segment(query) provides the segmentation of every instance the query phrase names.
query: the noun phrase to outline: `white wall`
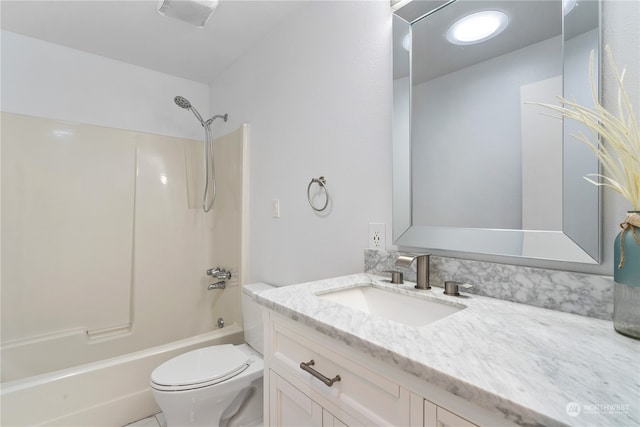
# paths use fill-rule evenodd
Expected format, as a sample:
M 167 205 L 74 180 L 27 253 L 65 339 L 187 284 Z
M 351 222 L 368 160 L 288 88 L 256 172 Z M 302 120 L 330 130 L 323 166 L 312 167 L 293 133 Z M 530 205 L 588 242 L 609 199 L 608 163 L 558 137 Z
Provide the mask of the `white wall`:
M 413 198 L 414 224 L 497 229 L 522 229 L 522 148 L 519 142 L 521 133 L 521 111 L 520 86 L 561 74 L 562 44 L 558 36 L 496 57 L 417 85 L 413 89 L 412 105 L 414 117 L 421 117 L 411 123 L 413 140 L 429 142 L 412 145 L 413 167 L 413 192 L 428 196 Z
M 182 110 L 174 104 L 173 99 L 176 95 L 185 96 L 205 117 L 208 109 L 208 85 L 172 76 L 133 65 L 46 42 L 14 33 L 1 31 L 1 85 L 2 89 L 1 110 L 7 112 L 157 134 L 198 139 L 203 139 L 202 129 L 190 112 Z
M 638 121 L 640 121 L 640 25 L 640 2 L 631 0 L 608 0 L 603 2 L 603 45 L 609 45 L 613 52 L 615 61 L 619 69 L 626 67 L 625 87 Z M 619 225 L 626 211 L 631 208 L 628 202 L 613 192 L 607 191 L 603 193 L 603 232 L 604 258 L 602 267 L 598 270 L 606 274 L 613 274 L 613 241 L 616 235 L 620 230 Z M 603 71 L 603 105 L 612 111 L 617 111 L 618 88 L 609 70 L 606 66 Z
M 390 21 L 387 2 L 345 3 L 322 2 L 310 5 L 305 11 L 283 24 L 211 84 L 212 111 L 229 111 L 231 118 L 228 127 L 245 120 L 252 123 L 251 164 L 251 222 L 250 279 L 287 283 L 360 271 L 362 263 L 362 248 L 367 247 L 367 221 L 387 222 L 387 247 L 391 246 L 391 148 L 388 106 L 392 105 L 390 58 Z M 603 1 L 603 42 L 611 45 L 619 66 L 628 66 L 627 87 L 634 105 L 640 105 L 638 79 L 640 72 L 640 33 L 637 23 L 640 19 L 640 1 Z M 603 195 L 603 264 L 597 266 L 451 252 L 442 254 L 466 258 L 603 274 L 612 274 L 612 242 L 628 205 L 616 195 L 606 191 Z M 310 178 L 325 175 L 334 200 L 332 213 L 325 217 L 316 216 L 307 205 L 305 191 Z M 615 107 L 617 93 L 605 69 L 604 103 Z M 280 220 L 270 218 L 271 198 L 280 198 L 282 213 Z
M 211 84 L 212 111 L 228 111 L 230 119 L 225 126 L 231 128 L 242 122 L 251 123 L 250 162 L 250 227 L 249 280 L 261 280 L 278 284 L 286 284 L 363 271 L 363 249 L 367 247 L 368 222 L 385 222 L 390 241 L 391 217 L 391 16 L 388 1 L 346 2 L 310 2 L 300 13 L 284 22 Z M 326 176 L 331 202 L 325 214 L 316 214 L 307 203 L 306 189 L 312 177 Z M 271 218 L 271 201 L 274 197 L 280 200 L 281 218 Z

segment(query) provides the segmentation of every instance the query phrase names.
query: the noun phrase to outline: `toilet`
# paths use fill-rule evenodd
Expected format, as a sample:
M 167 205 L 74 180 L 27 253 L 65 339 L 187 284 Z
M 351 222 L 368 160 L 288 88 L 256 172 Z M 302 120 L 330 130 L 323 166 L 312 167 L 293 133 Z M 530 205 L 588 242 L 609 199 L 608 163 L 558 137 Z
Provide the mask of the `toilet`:
M 262 318 L 260 308 L 253 300 L 255 294 L 273 287 L 263 283 L 244 285 L 242 296 L 243 318 L 246 344 L 237 345 L 225 344 L 196 349 L 173 358 L 157 367 L 151 374 L 151 388 L 153 396 L 164 414 L 168 427 L 195 426 L 263 426 L 263 345 Z

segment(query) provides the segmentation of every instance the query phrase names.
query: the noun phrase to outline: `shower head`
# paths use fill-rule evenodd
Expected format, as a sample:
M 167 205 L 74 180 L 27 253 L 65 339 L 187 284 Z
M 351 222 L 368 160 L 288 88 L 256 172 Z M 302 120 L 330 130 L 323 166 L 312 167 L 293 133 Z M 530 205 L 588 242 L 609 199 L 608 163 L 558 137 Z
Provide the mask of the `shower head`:
M 206 126 L 210 126 L 214 120 L 218 118 L 222 118 L 226 122 L 228 118 L 228 114 L 220 115 L 216 115 L 212 117 L 205 122 L 202 117 L 198 112 L 191 104 L 187 99 L 181 96 L 175 96 L 174 101 L 179 107 L 190 110 L 196 117 L 199 120 L 203 127 Z
M 178 106 L 182 108 L 187 109 L 191 108 L 191 105 L 189 101 L 185 98 L 181 96 L 176 96 L 174 99 L 174 101 Z
M 174 98 L 174 102 L 181 108 L 190 110 L 200 122 L 205 127 L 205 123 L 202 117 L 198 112 L 191 104 L 187 99 L 181 96 L 175 96 Z

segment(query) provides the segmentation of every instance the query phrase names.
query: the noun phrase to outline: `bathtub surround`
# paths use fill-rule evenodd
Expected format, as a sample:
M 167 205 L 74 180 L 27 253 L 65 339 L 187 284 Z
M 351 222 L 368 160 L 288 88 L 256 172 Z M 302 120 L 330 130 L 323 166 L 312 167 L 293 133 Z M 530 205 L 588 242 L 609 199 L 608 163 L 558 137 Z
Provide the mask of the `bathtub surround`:
M 9 381 L 115 356 L 214 330 L 217 317 L 223 317 L 227 325 L 240 322 L 239 281 L 242 215 L 244 128 L 218 141 L 219 207 L 209 215 L 187 207 L 187 176 L 200 173 L 201 161 L 186 169 L 186 152 L 198 151 L 202 157 L 202 142 L 6 113 L 2 113 L 2 229 L 2 263 L 2 381 Z M 225 266 L 234 273 L 225 292 L 207 292 L 208 278 L 204 272 L 215 265 Z M 197 181 L 196 192 L 201 194 L 202 181 Z
M 203 183 L 187 177 L 202 174 L 202 141 L 66 122 L 3 112 L 2 117 L 2 366 L 2 425 L 24 425 L 35 412 L 24 409 L 38 401 L 39 424 L 81 413 L 85 424 L 99 419 L 102 412 L 118 413 L 124 423 L 158 411 L 148 388 L 148 373 L 163 360 L 155 358 L 140 381 L 116 386 L 99 375 L 95 377 L 105 388 L 82 376 L 86 364 L 114 357 L 128 358 L 128 354 L 216 330 L 216 321 L 221 316 L 227 326 L 221 331 L 236 334 L 234 344 L 241 340 L 240 291 L 243 216 L 241 208 L 246 196 L 244 157 L 248 141 L 248 126 L 242 125 L 238 130 L 215 140 L 218 187 L 217 206 L 206 215 L 199 206 L 190 210 L 187 196 L 190 187 L 201 195 Z M 208 291 L 207 268 L 222 266 L 233 272 L 225 291 Z M 108 378 L 129 378 L 127 367 L 110 367 Z M 64 369 L 81 379 L 69 384 L 60 377 Z M 53 410 L 47 402 L 65 401 Z M 198 152 L 201 161 L 188 162 Z
M 443 287 L 445 281 L 452 280 L 472 284 L 472 288 L 464 290 L 465 292 L 576 314 L 607 320 L 611 320 L 613 311 L 613 281 L 611 277 L 487 262 L 431 255 L 430 276 L 430 286 Z M 365 272 L 382 275 L 390 275 L 384 271 L 397 270 L 403 271 L 405 280 L 416 281 L 415 264 L 409 270 L 396 268 L 395 261 L 402 252 L 366 249 L 364 254 L 365 260 Z

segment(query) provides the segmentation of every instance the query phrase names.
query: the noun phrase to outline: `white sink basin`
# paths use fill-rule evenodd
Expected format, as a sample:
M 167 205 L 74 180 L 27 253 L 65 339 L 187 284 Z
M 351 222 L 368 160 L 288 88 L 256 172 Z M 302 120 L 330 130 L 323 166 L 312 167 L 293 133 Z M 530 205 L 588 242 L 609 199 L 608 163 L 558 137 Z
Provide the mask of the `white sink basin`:
M 346 306 L 350 308 L 410 326 L 424 326 L 462 310 L 464 306 L 457 304 L 448 304 L 434 300 L 402 294 L 381 288 L 376 287 L 366 283 L 352 288 L 326 292 L 316 294 L 319 298 Z

